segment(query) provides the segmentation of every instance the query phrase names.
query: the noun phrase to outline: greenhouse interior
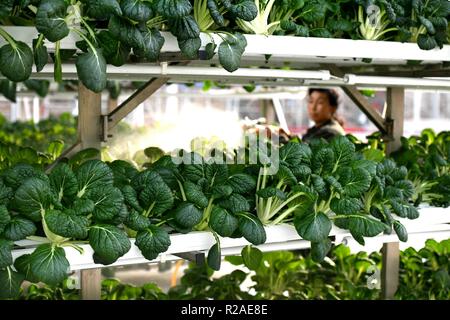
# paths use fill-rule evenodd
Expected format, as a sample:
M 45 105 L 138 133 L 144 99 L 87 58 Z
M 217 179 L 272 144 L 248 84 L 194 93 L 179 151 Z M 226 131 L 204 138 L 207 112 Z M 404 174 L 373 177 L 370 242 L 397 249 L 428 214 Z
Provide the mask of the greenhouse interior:
M 435 0 L 1 0 L 0 13 L 0 300 L 357 300 L 450 300 L 450 25 L 450 0 Z

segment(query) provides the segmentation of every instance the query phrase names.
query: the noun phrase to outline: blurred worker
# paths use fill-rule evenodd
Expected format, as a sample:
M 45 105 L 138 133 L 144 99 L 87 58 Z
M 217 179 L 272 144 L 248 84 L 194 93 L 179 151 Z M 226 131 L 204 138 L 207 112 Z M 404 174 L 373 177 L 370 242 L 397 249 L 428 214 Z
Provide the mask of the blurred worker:
M 315 125 L 307 130 L 307 132 L 303 135 L 302 139 L 304 142 L 308 142 L 314 139 L 323 138 L 330 141 L 333 137 L 346 134 L 343 128 L 343 121 L 337 117 L 336 113 L 338 108 L 339 96 L 335 90 L 329 89 L 310 88 L 308 91 L 308 113 L 311 120 L 315 122 Z

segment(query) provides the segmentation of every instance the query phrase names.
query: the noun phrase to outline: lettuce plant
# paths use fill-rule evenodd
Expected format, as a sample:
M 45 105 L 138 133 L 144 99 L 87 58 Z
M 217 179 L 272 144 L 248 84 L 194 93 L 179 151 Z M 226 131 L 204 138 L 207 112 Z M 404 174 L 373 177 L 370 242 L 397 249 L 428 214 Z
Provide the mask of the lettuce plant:
M 332 245 L 328 237 L 334 222 L 337 227 L 349 230 L 355 239 L 363 245 L 365 237 L 371 237 L 394 228 L 402 241 L 406 241 L 406 231 L 399 221 L 392 218 L 391 211 L 400 216 L 412 219 L 417 218 L 418 212 L 409 202 L 414 190 L 412 183 L 406 179 L 406 167 L 398 168 L 391 160 L 379 163 L 363 158 L 362 154 L 355 152 L 355 146 L 345 137 L 338 137 L 329 143 L 319 140 L 310 145 L 295 143 L 289 143 L 280 148 L 280 167 L 276 176 L 267 176 L 264 167 L 260 168 L 257 186 L 256 201 L 256 209 L 259 217 L 263 224 L 278 224 L 284 222 L 292 222 L 301 237 L 312 242 L 312 255 L 317 260 L 322 260 Z
M 253 177 L 243 172 L 230 172 L 231 168 L 226 164 L 213 163 L 195 153 L 184 153 L 189 163 L 175 164 L 172 158 L 168 156 L 163 157 L 154 163 L 150 169 L 160 174 L 163 179 L 175 192 L 175 202 L 174 209 L 169 213 L 170 219 L 169 223 L 172 227 L 181 232 L 188 232 L 193 229 L 200 230 L 212 230 L 217 243 L 211 248 L 208 259 L 209 265 L 215 269 L 220 269 L 220 241 L 218 236 L 239 238 L 243 237 L 250 242 L 256 245 L 264 243 L 266 239 L 265 231 L 260 221 L 252 212 L 252 197 L 256 184 Z
M 415 186 L 415 191 L 412 199 L 417 202 L 425 202 L 440 206 L 448 206 L 450 202 L 449 192 L 450 188 L 450 169 L 449 165 L 450 159 L 450 133 L 446 131 L 437 134 L 431 129 L 424 129 L 420 135 L 407 138 L 402 138 L 402 145 L 400 149 L 392 155 L 396 162 L 408 168 L 408 176 L 413 182 Z

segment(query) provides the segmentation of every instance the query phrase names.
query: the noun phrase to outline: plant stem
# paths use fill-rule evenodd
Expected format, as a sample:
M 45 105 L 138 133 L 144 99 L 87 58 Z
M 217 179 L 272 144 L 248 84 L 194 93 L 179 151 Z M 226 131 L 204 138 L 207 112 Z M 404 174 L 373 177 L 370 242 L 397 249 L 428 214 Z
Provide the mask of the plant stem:
M 285 211 L 281 214 L 274 220 L 273 220 L 271 224 L 275 225 L 279 224 L 289 215 L 296 210 L 298 206 L 293 206 Z
M 29 236 L 25 238 L 31 241 L 33 241 L 45 243 L 49 243 L 51 242 L 48 238 L 44 237 L 36 236 Z
M 273 216 L 277 213 L 285 206 L 297 198 L 302 195 L 305 195 L 305 193 L 301 192 L 299 193 L 297 193 L 292 196 L 285 201 L 273 211 L 272 212 L 272 216 Z
M 17 47 L 16 41 L 4 30 L 0 27 L 0 36 L 2 36 L 5 40 L 6 41 L 14 48 L 12 49 L 16 49 Z
M 200 230 L 204 230 L 208 226 L 210 213 L 211 213 L 213 205 L 214 197 L 212 197 L 209 199 L 208 206 L 204 209 L 202 221 L 198 224 L 197 229 Z
M 81 31 L 76 28 L 71 28 L 72 31 L 76 32 L 79 36 L 85 40 L 91 49 L 94 54 L 96 54 L 96 49 L 94 45 L 91 42 Z
M 42 34 L 40 34 L 38 38 L 38 40 L 36 44 L 36 47 L 40 47 L 42 44 L 44 40 L 44 35 Z
M 76 250 L 81 254 L 85 253 L 84 252 L 83 248 L 82 248 L 79 246 L 73 243 L 69 242 L 66 242 L 62 244 L 61 243 L 61 247 L 71 247 Z
M 183 186 L 181 183 L 182 182 L 177 179 L 177 182 L 180 188 L 180 190 L 182 197 L 183 201 L 187 201 L 187 200 Z

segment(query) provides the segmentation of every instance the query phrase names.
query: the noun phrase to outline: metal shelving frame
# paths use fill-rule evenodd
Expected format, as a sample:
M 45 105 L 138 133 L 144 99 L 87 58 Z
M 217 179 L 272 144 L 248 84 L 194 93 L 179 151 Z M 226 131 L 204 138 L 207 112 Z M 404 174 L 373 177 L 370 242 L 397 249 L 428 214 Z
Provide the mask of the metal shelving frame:
M 388 143 L 387 150 L 389 154 L 400 147 L 400 138 L 403 134 L 404 112 L 404 85 L 387 87 L 387 100 L 383 115 L 372 108 L 356 86 L 344 82 L 347 74 L 371 76 L 405 77 L 419 79 L 426 77 L 450 77 L 450 44 L 443 48 L 428 51 L 420 50 L 416 44 L 408 43 L 338 39 L 307 38 L 283 36 L 270 36 L 246 35 L 248 44 L 242 59 L 240 72 L 228 73 L 217 66 L 217 57 L 207 61 L 201 59 L 209 36 L 202 35 L 202 45 L 198 60 L 190 61 L 181 57 L 176 39 L 168 33 L 163 33 L 165 40 L 159 63 L 127 64 L 119 68 L 108 66 L 108 78 L 123 80 L 144 80 L 148 81 L 120 105 L 110 104 L 108 114 L 101 114 L 101 94 L 92 92 L 80 84 L 78 93 L 79 113 L 78 142 L 62 155 L 67 156 L 81 149 L 91 147 L 99 148 L 108 139 L 110 131 L 130 112 L 168 82 L 186 82 L 217 78 L 225 83 L 248 83 L 272 86 L 297 86 L 308 85 L 341 86 L 345 92 L 379 129 Z M 73 270 L 81 270 L 81 290 L 83 299 L 100 299 L 101 266 L 92 262 L 92 249 L 85 244 L 83 256 L 69 248 L 65 249 Z M 172 245 L 167 252 L 161 255 L 156 261 L 185 258 L 200 261 L 213 242 L 212 234 L 205 232 L 195 232 L 185 235 L 171 235 Z M 390 300 L 398 287 L 399 247 L 397 238 L 392 235 L 381 235 L 376 238 L 383 243 L 383 258 L 382 281 L 383 297 Z M 420 222 L 406 221 L 405 225 L 410 235 L 441 233 L 450 234 L 450 222 L 448 210 L 436 208 L 422 208 Z M 259 247 L 264 251 L 297 249 L 309 247 L 309 242 L 302 240 L 291 226 L 280 225 L 267 228 L 267 243 Z M 7 31 L 17 39 L 30 44 L 36 33 L 35 28 L 21 27 L 4 27 Z M 133 245 L 132 250 L 112 265 L 124 265 L 148 262 L 141 255 L 138 249 Z M 227 239 L 222 242 L 223 254 L 237 254 L 247 243 L 244 239 Z M 63 78 L 77 79 L 74 62 L 63 64 Z M 21 248 L 14 251 L 14 257 L 28 253 L 36 243 L 18 242 Z M 41 73 L 33 73 L 32 78 L 53 78 L 53 66 L 49 63 Z M 331 233 L 337 242 L 351 235 L 335 227 Z M 65 38 L 61 48 L 75 49 L 76 36 Z M 279 70 L 280 66 L 289 66 L 291 70 Z M 50 51 L 54 48 L 48 43 Z M 430 216 L 441 217 L 436 220 Z M 220 37 L 215 41 L 220 44 Z M 421 87 L 415 83 L 414 87 Z

